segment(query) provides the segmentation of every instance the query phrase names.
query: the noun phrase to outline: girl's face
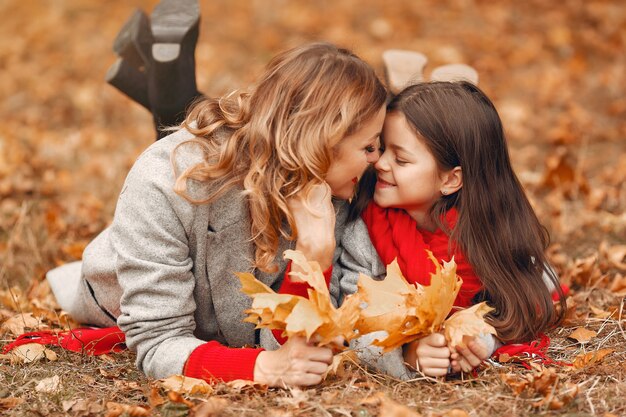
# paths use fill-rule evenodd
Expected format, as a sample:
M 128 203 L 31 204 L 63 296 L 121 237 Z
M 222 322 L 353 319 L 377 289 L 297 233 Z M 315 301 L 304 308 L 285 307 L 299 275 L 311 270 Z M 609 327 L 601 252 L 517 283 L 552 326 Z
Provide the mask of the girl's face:
M 425 220 L 431 206 L 440 198 L 444 181 L 443 173 L 439 169 L 435 158 L 420 138 L 414 133 L 403 114 L 399 112 L 392 112 L 386 115 L 383 131 L 384 151 L 375 165 L 377 172 L 377 181 L 374 196 L 374 200 L 379 206 L 387 208 L 404 208 L 421 226 L 420 221 Z
M 352 197 L 358 180 L 363 174 L 369 164 L 375 163 L 379 157 L 379 139 L 385 118 L 385 108 L 383 105 L 378 113 L 367 122 L 356 132 L 346 137 L 337 145 L 336 154 L 331 164 L 328 172 L 326 176 L 326 180 L 332 191 L 332 195 L 341 199 L 348 199 Z

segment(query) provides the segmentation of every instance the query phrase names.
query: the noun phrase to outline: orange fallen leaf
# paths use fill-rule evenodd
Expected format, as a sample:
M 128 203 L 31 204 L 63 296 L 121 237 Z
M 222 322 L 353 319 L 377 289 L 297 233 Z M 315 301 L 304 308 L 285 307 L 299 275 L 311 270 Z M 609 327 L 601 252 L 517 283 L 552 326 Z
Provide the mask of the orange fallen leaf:
M 463 310 L 457 311 L 444 322 L 444 334 L 450 345 L 451 346 L 464 346 L 463 337 L 472 337 L 487 334 L 497 335 L 495 328 L 484 321 L 484 315 L 494 310 L 485 303 L 487 302 L 483 302 Z
M 118 417 L 124 415 L 135 417 L 151 416 L 150 411 L 140 406 L 134 406 L 112 402 L 107 402 L 106 404 L 107 412 L 106 417 Z
M 25 401 L 23 398 L 12 397 L 9 397 L 5 398 L 0 398 L 0 410 L 3 409 L 9 409 L 14 408 L 21 404 Z
M 608 355 L 614 352 L 614 349 L 608 348 L 590 352 L 576 356 L 573 362 L 573 367 L 576 369 L 580 369 L 592 366 L 600 362 Z
M 213 392 L 213 388 L 204 380 L 194 378 L 181 375 L 172 375 L 172 376 L 158 381 L 160 386 L 164 389 L 180 393 L 193 394 L 210 394 Z
M 575 330 L 575 331 L 571 333 L 568 337 L 573 339 L 579 342 L 580 343 L 585 343 L 589 341 L 597 335 L 597 332 L 583 328 L 584 327 L 580 327 Z
M 241 392 L 247 390 L 253 390 L 259 392 L 265 392 L 268 390 L 268 386 L 264 384 L 258 382 L 247 380 L 238 379 L 236 380 L 230 381 L 226 384 L 232 389 L 238 392 Z

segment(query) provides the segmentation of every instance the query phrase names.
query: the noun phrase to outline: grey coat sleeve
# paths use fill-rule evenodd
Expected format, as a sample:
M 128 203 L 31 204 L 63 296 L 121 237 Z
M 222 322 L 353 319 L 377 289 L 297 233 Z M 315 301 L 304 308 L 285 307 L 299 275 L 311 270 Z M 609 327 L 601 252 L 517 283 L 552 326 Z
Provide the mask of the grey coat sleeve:
M 196 307 L 193 293 L 195 286 L 187 232 L 193 220 L 193 207 L 173 192 L 173 172 L 163 156 L 149 150 L 141 156 L 130 171 L 119 199 L 111 229 L 111 240 L 117 257 L 116 262 L 117 277 L 123 292 L 120 303 L 119 327 L 125 332 L 127 345 L 137 352 L 137 365 L 146 375 L 156 378 L 182 373 L 185 362 L 194 349 L 205 342 L 195 337 L 193 333 L 196 326 L 194 318 Z
M 348 224 L 343 235 L 341 242 L 342 251 L 339 258 L 339 263 L 341 275 L 339 282 L 342 297 L 357 292 L 357 287 L 358 278 L 361 273 L 375 279 L 383 279 L 386 273 L 386 266 L 384 266 L 371 242 L 367 228 L 363 221 L 360 218 Z

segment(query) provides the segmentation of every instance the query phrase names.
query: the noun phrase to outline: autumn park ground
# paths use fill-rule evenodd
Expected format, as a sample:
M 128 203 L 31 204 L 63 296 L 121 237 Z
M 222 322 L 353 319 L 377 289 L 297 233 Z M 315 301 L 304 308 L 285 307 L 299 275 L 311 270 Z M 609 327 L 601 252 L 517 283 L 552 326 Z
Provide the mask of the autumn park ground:
M 21 416 L 156 415 L 376 416 L 474 416 L 515 415 L 626 416 L 626 48 L 626 6 L 619 0 L 545 2 L 501 0 L 347 1 L 201 0 L 202 24 L 196 55 L 199 90 L 214 96 L 249 84 L 275 52 L 306 41 L 323 39 L 353 48 L 382 74 L 381 53 L 390 47 L 424 52 L 431 60 L 425 72 L 439 64 L 462 62 L 475 66 L 480 75 L 480 85 L 495 102 L 507 130 L 513 164 L 538 214 L 551 233 L 550 260 L 572 291 L 564 324 L 549 333 L 553 343 L 547 353 L 554 363 L 534 363 L 527 358 L 502 358 L 471 375 L 442 380 L 422 378 L 403 383 L 348 363 L 344 371 L 312 389 L 269 389 L 247 385 L 220 385 L 178 389 L 147 379 L 136 370 L 132 352 L 89 357 L 55 348 L 30 364 L 13 355 L 0 356 L 0 414 Z M 56 306 L 43 279 L 45 272 L 58 264 L 79 259 L 86 244 L 111 221 L 116 199 L 126 173 L 138 154 L 154 140 L 150 115 L 103 81 L 104 74 L 115 58 L 110 46 L 119 28 L 136 6 L 150 12 L 157 0 L 106 1 L 6 0 L 0 2 L 0 121 L 0 333 L 0 348 L 24 330 L 67 328 L 69 319 Z

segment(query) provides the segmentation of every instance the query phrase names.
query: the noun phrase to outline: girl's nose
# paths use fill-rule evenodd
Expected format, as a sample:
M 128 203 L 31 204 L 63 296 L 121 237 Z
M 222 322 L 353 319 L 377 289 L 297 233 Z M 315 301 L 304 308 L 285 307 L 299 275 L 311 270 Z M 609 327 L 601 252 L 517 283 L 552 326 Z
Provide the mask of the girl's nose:
M 378 159 L 374 164 L 375 169 L 379 171 L 384 171 L 388 170 L 388 164 L 385 157 L 385 153 L 383 152 L 378 158 Z

